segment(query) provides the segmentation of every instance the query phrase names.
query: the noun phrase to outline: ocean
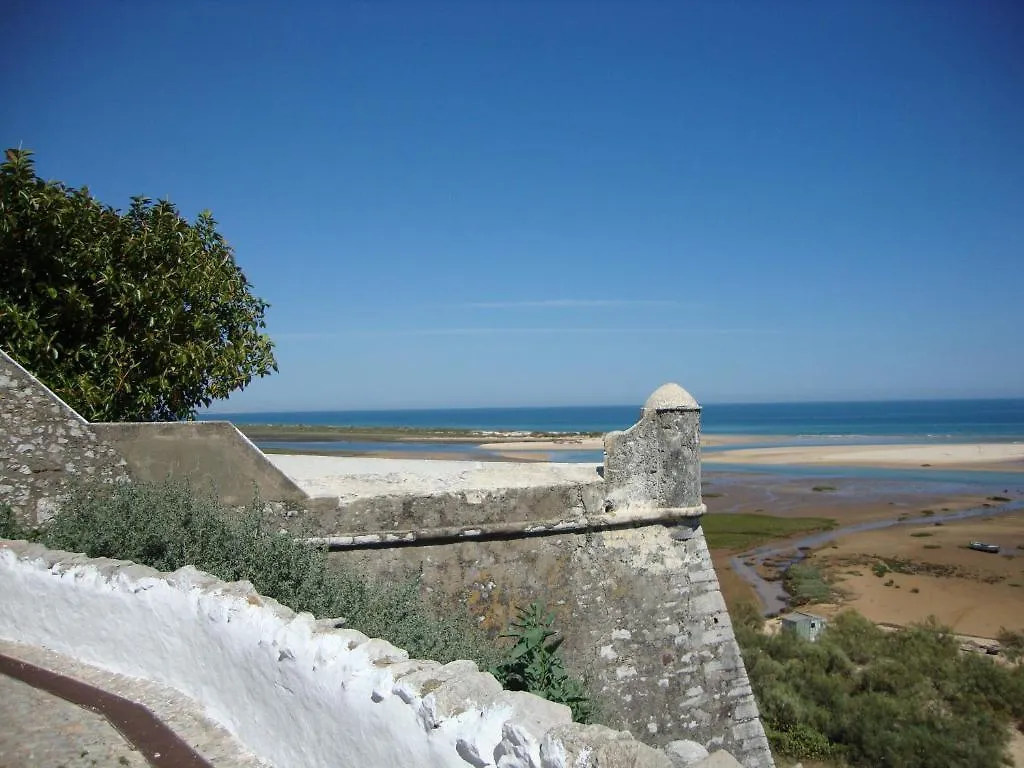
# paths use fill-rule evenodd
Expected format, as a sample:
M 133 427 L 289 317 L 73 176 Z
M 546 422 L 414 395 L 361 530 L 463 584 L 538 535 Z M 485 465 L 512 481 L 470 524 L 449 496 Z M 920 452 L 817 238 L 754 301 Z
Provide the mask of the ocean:
M 733 435 L 784 436 L 826 441 L 838 438 L 867 438 L 975 441 L 1024 441 L 1024 399 L 992 399 L 988 400 L 961 400 L 723 404 L 706 404 L 702 411 L 702 430 L 708 434 Z M 226 419 L 239 424 L 331 425 L 344 426 L 450 428 L 492 431 L 604 432 L 628 428 L 639 418 L 640 406 L 570 406 L 562 407 L 443 409 L 367 411 L 314 411 L 202 414 L 200 419 Z

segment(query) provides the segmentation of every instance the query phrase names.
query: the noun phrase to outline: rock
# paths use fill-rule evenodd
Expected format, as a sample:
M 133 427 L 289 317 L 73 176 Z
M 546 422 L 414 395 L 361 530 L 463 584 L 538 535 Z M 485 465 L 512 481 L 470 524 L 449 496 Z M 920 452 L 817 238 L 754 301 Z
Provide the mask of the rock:
M 688 768 L 709 756 L 708 750 L 698 743 L 693 741 L 685 740 L 677 740 L 671 742 L 665 746 L 664 750 L 672 762 L 674 768 Z
M 585 725 L 573 724 L 552 729 L 545 737 L 541 747 L 541 768 L 555 768 L 559 766 L 578 768 L 675 768 L 670 760 L 663 752 L 636 741 L 628 733 L 616 731 L 600 725 Z
M 735 759 L 731 754 L 723 750 L 718 750 L 702 760 L 694 764 L 689 768 L 743 768 L 742 764 Z

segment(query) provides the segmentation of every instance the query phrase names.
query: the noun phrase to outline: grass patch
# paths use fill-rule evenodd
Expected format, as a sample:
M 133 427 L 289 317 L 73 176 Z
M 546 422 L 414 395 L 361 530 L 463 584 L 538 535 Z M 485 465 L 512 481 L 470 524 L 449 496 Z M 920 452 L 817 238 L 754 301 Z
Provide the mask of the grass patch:
M 791 605 L 797 606 L 812 603 L 828 602 L 832 596 L 832 589 L 819 568 L 805 564 L 796 564 L 787 569 L 784 578 L 784 584 L 786 591 L 789 595 Z
M 929 532 L 915 532 L 910 534 L 911 537 L 918 538 L 930 537 L 934 535 L 933 533 Z
M 925 544 L 923 547 L 924 549 L 933 550 L 941 549 L 941 545 L 935 544 Z
M 797 534 L 831 530 L 837 525 L 834 519 L 814 517 L 786 518 L 767 515 L 744 513 L 746 514 L 715 514 L 705 515 L 701 522 L 709 548 L 739 550 L 748 549 L 770 540 L 790 537 Z
M 986 500 L 997 502 L 1008 502 L 1012 500 L 1009 497 L 998 495 L 988 496 Z
M 811 490 L 815 492 L 835 492 L 839 489 L 837 487 L 829 485 L 817 485 L 813 486 Z
M 705 499 L 714 498 L 719 498 L 723 496 L 723 493 L 717 492 L 711 492 L 709 493 L 702 493 L 702 497 Z

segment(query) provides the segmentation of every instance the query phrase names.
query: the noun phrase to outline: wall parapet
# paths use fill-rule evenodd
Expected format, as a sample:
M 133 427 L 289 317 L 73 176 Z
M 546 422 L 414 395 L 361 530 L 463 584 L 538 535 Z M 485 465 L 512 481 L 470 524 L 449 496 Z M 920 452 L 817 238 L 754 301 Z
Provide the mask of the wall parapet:
M 705 514 L 707 508 L 703 504 L 693 507 L 660 508 L 636 506 L 604 514 L 537 521 L 522 521 L 463 525 L 432 528 L 350 533 L 306 538 L 307 543 L 325 546 L 333 550 L 380 546 L 429 545 L 513 537 L 519 538 L 526 537 L 608 530 L 619 528 L 658 525 L 674 526 L 680 523 L 697 520 Z
M 617 765 L 639 768 L 669 768 L 674 764 L 666 754 L 606 727 L 572 724 L 568 708 L 525 693 L 504 691 L 495 679 L 468 661 L 438 662 L 410 659 L 405 651 L 354 630 L 334 628 L 258 594 L 248 582 L 226 583 L 189 566 L 168 574 L 133 563 L 51 550 L 25 542 L 0 541 L 0 637 L 39 645 L 107 670 L 167 684 L 192 698 L 258 756 L 281 768 L 348 765 L 495 766 L 502 768 L 558 768 Z

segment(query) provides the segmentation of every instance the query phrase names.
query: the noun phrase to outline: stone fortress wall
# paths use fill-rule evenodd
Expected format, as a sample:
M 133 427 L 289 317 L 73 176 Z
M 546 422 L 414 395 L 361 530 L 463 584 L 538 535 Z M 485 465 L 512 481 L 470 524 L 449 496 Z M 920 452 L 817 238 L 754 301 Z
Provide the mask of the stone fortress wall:
M 699 405 L 677 385 L 665 385 L 648 400 L 635 427 L 606 437 L 605 471 L 510 487 L 470 487 L 429 493 L 399 492 L 387 488 L 355 495 L 321 493 L 295 499 L 296 484 L 267 461 L 223 467 L 235 489 L 243 479 L 282 492 L 262 496 L 280 513 L 280 526 L 313 533 L 331 548 L 333 559 L 355 563 L 386 578 L 406 578 L 420 572 L 425 589 L 467 605 L 489 632 L 504 630 L 517 609 L 537 598 L 553 609 L 566 638 L 563 648 L 569 668 L 586 671 L 600 700 L 604 722 L 658 748 L 681 738 L 733 753 L 745 766 L 772 766 L 772 759 L 701 528 Z M 182 474 L 190 460 L 175 456 L 173 431 L 196 426 L 186 425 L 126 425 L 120 432 L 133 438 L 119 445 L 133 452 L 126 468 L 145 466 L 142 480 Z M 14 506 L 23 517 L 32 520 L 40 499 L 55 495 L 57 485 L 40 485 L 34 477 L 19 471 L 12 481 L 0 474 L 0 481 L 13 486 L 15 502 L 28 491 L 36 506 Z M 0 406 L 0 429 L 35 427 L 42 405 L 24 411 Z M 80 418 L 37 383 L 37 395 L 63 405 L 65 418 L 87 431 Z M 0 351 L 0 404 L 8 400 L 8 362 Z M 65 473 L 90 473 L 75 463 L 77 447 L 65 448 Z M 162 459 L 146 453 L 146 443 L 159 429 Z M 109 444 L 102 454 L 124 470 Z M 98 432 L 109 438 L 113 428 L 101 426 Z M 23 377 L 17 387 L 30 388 Z
M 0 349 L 0 504 L 10 505 L 21 519 L 34 523 L 44 521 L 52 514 L 63 483 L 75 475 L 115 479 L 127 477 L 126 460 L 96 435 L 88 422 Z

